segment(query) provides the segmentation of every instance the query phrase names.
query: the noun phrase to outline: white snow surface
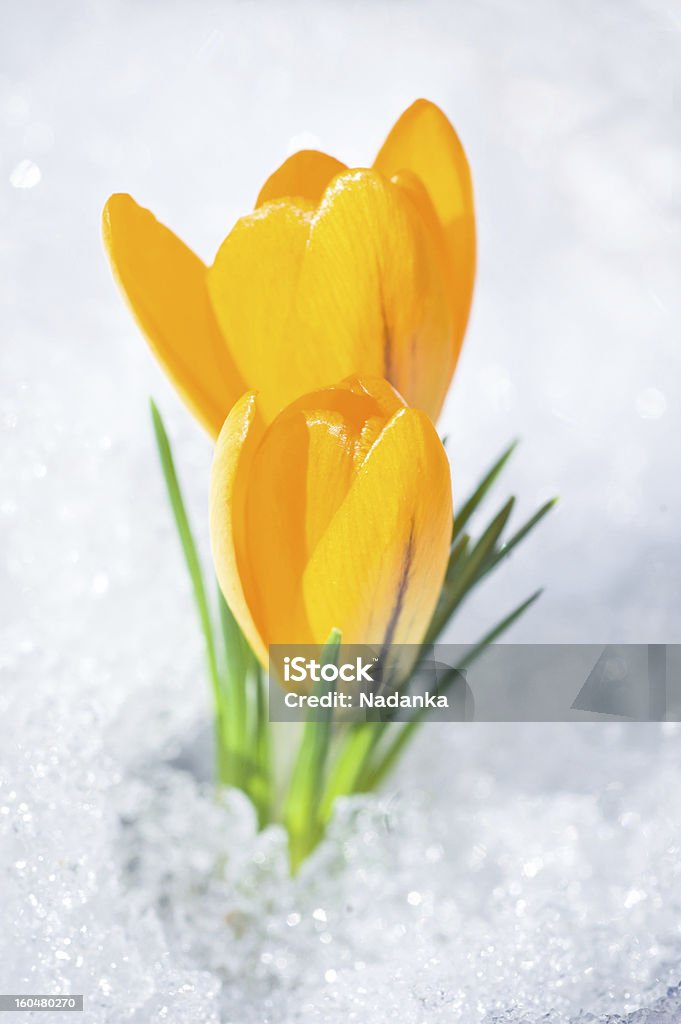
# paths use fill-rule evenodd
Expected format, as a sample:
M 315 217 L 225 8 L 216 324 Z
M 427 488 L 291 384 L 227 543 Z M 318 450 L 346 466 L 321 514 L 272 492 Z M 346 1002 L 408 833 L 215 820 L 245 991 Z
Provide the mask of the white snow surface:
M 473 167 L 480 231 L 479 273 L 471 328 L 443 422 L 458 497 L 513 436 L 523 439 L 503 486 L 518 493 L 521 516 L 557 492 L 561 506 L 504 570 L 473 597 L 450 637 L 470 641 L 540 584 L 547 592 L 510 637 L 525 642 L 679 642 L 679 520 L 681 179 L 681 12 L 676 4 L 654 0 L 310 3 L 98 0 L 69 5 L 26 0 L 4 4 L 0 40 L 0 480 L 0 916 L 0 992 L 84 993 L 87 1024 L 297 1024 L 301 1022 L 447 1024 L 679 1024 L 681 1007 L 681 732 L 674 724 L 429 725 L 383 796 L 341 805 L 331 834 L 295 880 L 289 880 L 281 831 L 256 832 L 250 808 L 238 793 L 216 797 L 207 778 L 210 707 L 197 624 L 155 457 L 146 399 L 153 393 L 166 417 L 204 557 L 207 562 L 206 489 L 211 446 L 167 385 L 112 284 L 99 239 L 100 208 L 111 191 L 130 191 L 208 259 L 278 161 L 299 146 L 320 145 L 353 164 L 368 163 L 393 119 L 419 94 L 440 102 L 461 133 Z

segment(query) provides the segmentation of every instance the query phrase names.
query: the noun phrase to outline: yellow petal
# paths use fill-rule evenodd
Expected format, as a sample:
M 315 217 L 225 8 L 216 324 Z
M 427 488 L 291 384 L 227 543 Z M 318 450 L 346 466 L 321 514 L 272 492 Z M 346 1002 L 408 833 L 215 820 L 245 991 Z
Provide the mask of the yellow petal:
M 314 206 L 285 201 L 268 204 L 262 209 L 239 220 L 221 247 L 208 274 L 208 288 L 215 314 L 224 335 L 229 335 L 233 356 L 241 376 L 258 393 L 259 407 L 268 423 L 294 399 L 319 385 L 319 354 L 315 355 L 298 335 L 296 312 L 299 274 L 309 233 Z M 328 365 L 326 384 L 346 374 L 336 351 L 320 353 Z
M 211 309 L 206 286 L 206 267 L 199 258 L 147 210 L 139 206 L 129 195 L 118 194 L 110 197 L 103 212 L 103 232 L 105 244 L 114 274 L 154 352 L 191 410 L 213 436 L 217 435 L 232 404 L 246 388 L 234 365 Z
M 436 604 L 446 570 L 452 522 L 450 471 L 444 450 L 430 419 L 418 410 L 402 409 L 394 415 L 367 455 L 346 498 L 329 525 L 307 565 L 303 581 L 304 603 L 315 642 L 323 643 L 333 625 L 342 630 L 344 643 L 394 644 L 416 644 L 422 640 Z
M 285 198 L 300 198 L 317 203 L 334 177 L 346 169 L 346 165 L 326 153 L 314 150 L 302 150 L 287 158 L 282 164 L 267 180 L 259 193 L 256 203 L 256 209 L 271 200 Z
M 446 234 L 451 276 L 451 297 L 454 311 L 458 351 L 462 342 L 471 303 L 475 271 L 476 240 L 472 183 L 467 159 L 459 138 L 443 112 L 434 103 L 419 99 L 401 115 L 386 139 L 374 163 L 374 167 L 389 178 L 403 171 L 410 171 L 417 175 L 426 187 Z
M 307 328 L 310 344 L 325 349 L 340 344 L 348 357 L 338 377 L 353 373 L 387 378 L 410 405 L 426 410 L 435 419 L 447 392 L 451 345 L 451 318 L 441 260 L 420 211 L 406 191 L 371 170 L 359 170 L 339 175 L 325 195 L 314 219 L 300 281 L 299 318 Z
M 452 521 L 450 475 L 445 452 L 429 417 L 408 407 L 386 381 L 354 378 L 302 398 L 278 416 L 262 435 L 255 421 L 255 397 L 248 394 L 235 405 L 218 439 L 211 482 L 211 537 L 219 582 L 238 622 L 264 665 L 269 644 L 323 644 L 335 623 L 348 643 L 415 644 L 422 640 L 436 603 L 447 563 Z
M 269 644 L 314 643 L 303 599 L 302 582 L 307 562 L 347 494 L 361 462 L 394 411 L 405 405 L 389 384 L 381 380 L 369 391 L 356 378 L 331 388 L 302 397 L 281 413 L 266 431 L 251 464 L 248 482 L 246 555 L 256 586 L 261 632 Z
M 259 660 L 265 665 L 267 656 L 266 647 L 255 621 L 254 610 L 254 590 L 251 566 L 245 556 L 246 500 L 248 479 L 259 436 L 255 395 L 249 392 L 236 403 L 225 421 L 216 443 L 211 476 L 210 495 L 210 529 L 213 558 L 220 586 L 233 614 Z
M 352 373 L 386 377 L 410 403 L 437 417 L 446 392 L 451 361 L 451 318 L 441 260 L 417 205 L 407 191 L 372 171 L 352 171 L 337 176 L 316 209 L 313 204 L 291 201 L 273 202 L 240 221 L 223 244 L 209 273 L 208 285 L 216 316 L 242 377 L 256 388 L 266 421 L 301 394 L 325 387 Z

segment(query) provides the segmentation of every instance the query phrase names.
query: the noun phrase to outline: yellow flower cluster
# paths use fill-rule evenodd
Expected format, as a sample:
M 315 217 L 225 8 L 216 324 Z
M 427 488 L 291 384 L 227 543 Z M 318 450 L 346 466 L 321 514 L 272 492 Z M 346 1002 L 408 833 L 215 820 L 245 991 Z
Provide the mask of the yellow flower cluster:
M 398 119 L 370 168 L 350 168 L 322 152 L 302 151 L 289 158 L 264 184 L 253 212 L 238 220 L 209 267 L 129 195 L 112 195 L 104 210 L 104 238 L 114 273 L 149 343 L 192 412 L 217 440 L 211 484 L 211 534 L 216 571 L 227 602 L 253 649 L 264 664 L 269 643 L 323 643 L 335 627 L 347 643 L 420 643 L 436 604 L 446 569 L 452 525 L 450 471 L 435 425 L 457 363 L 470 308 L 475 268 L 475 224 L 470 173 L 461 142 L 440 108 L 420 99 Z

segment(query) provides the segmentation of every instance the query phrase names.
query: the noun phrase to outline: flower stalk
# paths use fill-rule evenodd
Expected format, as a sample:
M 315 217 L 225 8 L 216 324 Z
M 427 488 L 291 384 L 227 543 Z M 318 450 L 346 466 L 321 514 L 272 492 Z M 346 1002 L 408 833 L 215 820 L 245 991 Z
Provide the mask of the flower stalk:
M 283 811 L 283 821 L 288 833 L 291 868 L 294 873 L 316 845 L 323 833 L 324 821 L 320 813 L 320 806 L 327 760 L 329 755 L 332 736 L 333 708 L 309 709 L 298 751 L 291 775 Z M 341 634 L 334 628 L 322 652 L 320 662 L 322 666 L 338 663 Z M 321 678 L 313 691 L 316 696 L 321 696 L 328 688 Z

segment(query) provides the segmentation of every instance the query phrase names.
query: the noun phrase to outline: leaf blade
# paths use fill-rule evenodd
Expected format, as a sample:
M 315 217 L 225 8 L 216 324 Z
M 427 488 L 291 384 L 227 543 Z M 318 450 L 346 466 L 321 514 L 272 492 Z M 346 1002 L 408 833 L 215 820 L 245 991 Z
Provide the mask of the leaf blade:
M 475 490 L 464 503 L 461 508 L 454 516 L 454 526 L 452 536 L 452 543 L 460 535 L 470 519 L 498 477 L 516 449 L 519 442 L 515 439 L 502 453 L 478 484 Z
M 204 639 L 209 673 L 215 705 L 219 776 L 223 782 L 227 769 L 222 748 L 222 740 L 224 724 L 224 713 L 222 689 L 211 617 L 200 561 L 177 473 L 169 439 L 161 414 L 153 399 L 150 399 L 150 408 L 157 449 L 179 539 L 192 586 L 193 594 Z
M 518 606 L 469 649 L 460 663 L 445 674 L 436 687 L 436 694 L 444 693 L 450 684 L 462 670 L 469 666 L 484 650 L 516 622 L 543 593 L 540 588 Z M 424 709 L 402 726 L 399 733 L 381 759 L 371 770 L 365 780 L 364 788 L 368 790 L 376 788 L 382 782 L 392 769 L 417 729 L 425 719 L 428 712 Z
M 482 577 L 482 570 L 486 561 L 507 523 L 515 503 L 515 498 L 511 497 L 505 504 L 485 530 L 466 559 L 459 574 L 444 590 L 444 597 L 434 615 L 424 640 L 425 644 L 433 643 L 444 629 L 452 615 L 464 598 Z

